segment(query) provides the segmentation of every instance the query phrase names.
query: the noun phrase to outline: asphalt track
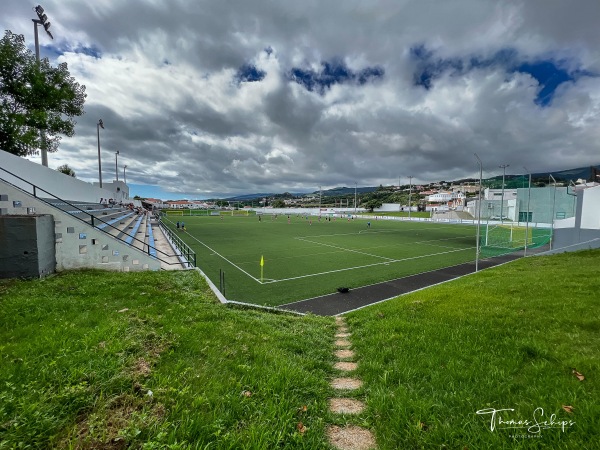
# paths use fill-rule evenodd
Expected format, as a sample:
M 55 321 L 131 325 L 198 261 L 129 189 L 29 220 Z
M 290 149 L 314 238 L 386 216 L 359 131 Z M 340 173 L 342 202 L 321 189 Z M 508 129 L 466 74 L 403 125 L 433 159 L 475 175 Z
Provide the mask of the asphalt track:
M 336 293 L 279 306 L 278 308 L 303 313 L 310 313 L 322 316 L 335 316 L 427 287 L 452 280 L 475 272 L 475 263 L 471 262 L 393 280 L 378 284 L 353 289 L 346 293 Z M 485 269 L 516 260 L 523 257 L 523 253 L 519 252 L 479 261 L 479 270 Z M 541 249 L 536 249 L 535 253 L 539 253 Z

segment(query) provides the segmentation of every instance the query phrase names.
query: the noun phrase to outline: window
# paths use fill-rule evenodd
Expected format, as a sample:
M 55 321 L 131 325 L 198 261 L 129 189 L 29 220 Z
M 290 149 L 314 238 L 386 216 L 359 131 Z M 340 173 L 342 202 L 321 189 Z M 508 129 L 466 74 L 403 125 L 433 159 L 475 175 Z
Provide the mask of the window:
M 519 222 L 532 222 L 532 212 L 519 212 Z

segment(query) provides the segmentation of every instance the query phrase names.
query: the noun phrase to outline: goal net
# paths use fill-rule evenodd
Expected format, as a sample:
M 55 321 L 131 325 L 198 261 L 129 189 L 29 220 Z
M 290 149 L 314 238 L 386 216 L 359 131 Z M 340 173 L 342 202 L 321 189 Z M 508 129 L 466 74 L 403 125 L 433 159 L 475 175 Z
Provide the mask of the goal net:
M 527 247 L 532 248 L 540 247 L 549 243 L 552 236 L 552 230 L 548 228 L 540 228 L 517 226 L 512 224 L 492 225 L 487 224 L 480 229 L 480 243 L 482 256 L 489 257 L 510 253 Z

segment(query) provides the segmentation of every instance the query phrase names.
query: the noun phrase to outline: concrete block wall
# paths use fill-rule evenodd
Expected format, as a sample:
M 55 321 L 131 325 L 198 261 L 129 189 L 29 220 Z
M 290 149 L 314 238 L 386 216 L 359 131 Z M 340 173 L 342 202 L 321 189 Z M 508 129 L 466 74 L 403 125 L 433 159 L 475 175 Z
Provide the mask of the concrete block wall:
M 0 215 L 0 278 L 40 278 L 55 272 L 56 265 L 55 252 L 54 220 L 52 215 L 40 215 L 32 214 L 19 216 L 15 215 Z
M 141 251 L 120 241 L 106 233 L 60 210 L 5 182 L 0 179 L 0 214 L 22 215 L 27 214 L 50 214 L 54 216 L 56 261 L 56 271 L 84 268 L 97 268 L 106 270 L 123 271 L 160 270 L 160 261 Z

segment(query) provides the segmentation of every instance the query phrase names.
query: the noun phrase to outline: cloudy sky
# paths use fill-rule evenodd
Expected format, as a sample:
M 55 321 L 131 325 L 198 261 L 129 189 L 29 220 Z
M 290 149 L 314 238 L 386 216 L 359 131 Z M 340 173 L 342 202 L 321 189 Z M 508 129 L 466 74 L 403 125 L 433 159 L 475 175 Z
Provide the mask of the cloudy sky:
M 484 177 L 501 174 L 500 164 L 510 164 L 506 173 L 552 171 L 600 163 L 600 1 L 596 0 L 384 0 L 305 0 L 301 2 L 264 0 L 44 0 L 42 4 L 52 25 L 53 41 L 40 29 L 41 55 L 54 63 L 67 62 L 71 74 L 87 88 L 86 114 L 79 118 L 74 138 L 64 138 L 57 153 L 48 155 L 50 168 L 68 163 L 84 181 L 98 181 L 96 125 L 101 118 L 106 128 L 101 133 L 103 180 L 113 180 L 115 175 L 115 151 L 119 150 L 119 178 L 126 163 L 127 182 L 134 185 L 133 194 L 166 198 L 203 198 L 255 192 L 305 192 L 339 186 L 368 186 L 400 183 L 437 181 L 479 176 L 475 152 L 483 160 Z M 33 5 L 26 0 L 1 0 L 0 28 L 23 34 L 33 49 Z

